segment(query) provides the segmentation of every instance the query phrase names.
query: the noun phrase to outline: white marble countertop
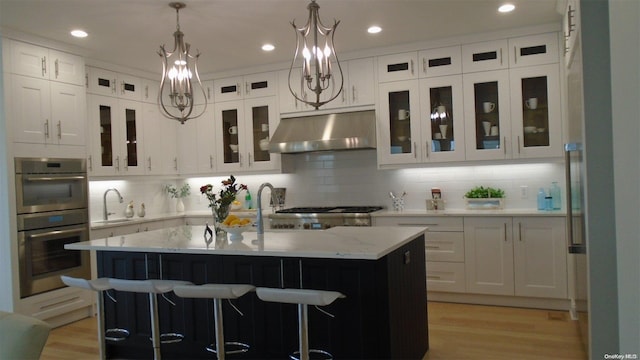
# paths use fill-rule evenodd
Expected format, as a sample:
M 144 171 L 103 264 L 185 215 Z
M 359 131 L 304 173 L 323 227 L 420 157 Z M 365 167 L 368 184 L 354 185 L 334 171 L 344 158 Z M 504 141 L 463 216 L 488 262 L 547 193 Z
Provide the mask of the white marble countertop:
M 407 210 L 401 211 L 383 210 L 371 213 L 372 217 L 391 216 L 403 217 L 412 216 L 543 216 L 562 217 L 566 216 L 566 212 L 562 210 L 546 211 L 542 211 L 535 209 L 526 208 L 518 209 L 509 208 L 511 209 L 483 210 L 453 209 L 439 210 Z
M 264 240 L 258 241 L 256 231 L 245 232 L 243 241 L 216 240 L 206 243 L 204 235 L 206 227 L 185 225 L 126 235 L 69 244 L 65 245 L 66 250 L 84 250 L 197 254 L 265 256 L 377 260 L 421 235 L 426 231 L 427 227 L 336 227 L 326 230 L 276 231 L 265 231 Z

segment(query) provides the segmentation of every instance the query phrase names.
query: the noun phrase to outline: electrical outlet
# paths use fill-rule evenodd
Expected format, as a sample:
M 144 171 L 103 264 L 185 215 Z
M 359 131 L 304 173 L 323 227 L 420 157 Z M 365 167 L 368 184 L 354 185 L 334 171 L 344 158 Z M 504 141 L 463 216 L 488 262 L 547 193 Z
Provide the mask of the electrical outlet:
M 528 186 L 524 185 L 523 185 L 521 186 L 520 187 L 520 195 L 521 199 L 528 199 Z

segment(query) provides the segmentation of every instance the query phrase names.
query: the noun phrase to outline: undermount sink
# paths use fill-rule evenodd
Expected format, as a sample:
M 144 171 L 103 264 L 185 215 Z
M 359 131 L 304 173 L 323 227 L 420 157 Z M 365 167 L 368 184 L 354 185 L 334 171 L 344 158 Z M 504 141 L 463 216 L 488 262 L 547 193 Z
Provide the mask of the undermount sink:
M 112 224 L 128 222 L 132 220 L 133 219 L 127 218 L 117 218 L 119 219 L 114 219 L 102 220 L 94 221 L 94 223 L 101 224 Z

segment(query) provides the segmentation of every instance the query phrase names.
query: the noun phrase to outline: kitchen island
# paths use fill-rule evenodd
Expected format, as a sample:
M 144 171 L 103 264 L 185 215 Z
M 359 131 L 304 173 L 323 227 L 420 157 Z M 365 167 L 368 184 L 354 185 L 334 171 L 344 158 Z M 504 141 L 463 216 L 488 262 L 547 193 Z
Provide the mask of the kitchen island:
M 322 231 L 297 231 L 267 232 L 260 242 L 255 232 L 244 233 L 244 240 L 232 242 L 205 236 L 205 226 L 181 226 L 66 245 L 68 250 L 96 250 L 98 276 L 131 279 L 170 279 L 191 281 L 196 284 L 215 283 L 247 283 L 257 286 L 283 288 L 304 288 L 340 291 L 347 296 L 322 309 L 334 314 L 334 319 L 310 307 L 309 340 L 310 347 L 330 351 L 336 359 L 422 358 L 428 349 L 424 239 L 425 227 L 338 227 Z M 241 316 L 230 306 L 224 306 L 225 340 L 250 343 L 251 351 L 234 357 L 248 359 L 285 358 L 297 348 L 297 309 L 295 305 L 261 302 L 253 292 L 233 302 L 245 315 Z M 182 299 L 170 293 L 169 298 L 175 306 L 161 298 L 159 302 L 161 332 L 181 332 L 185 337 L 182 342 L 161 345 L 164 358 L 211 358 L 203 348 L 214 340 L 211 302 L 204 299 Z M 105 298 L 106 327 L 127 328 L 131 334 L 127 340 L 108 344 L 107 353 L 110 358 L 151 357 L 147 295 L 115 292 L 117 304 Z

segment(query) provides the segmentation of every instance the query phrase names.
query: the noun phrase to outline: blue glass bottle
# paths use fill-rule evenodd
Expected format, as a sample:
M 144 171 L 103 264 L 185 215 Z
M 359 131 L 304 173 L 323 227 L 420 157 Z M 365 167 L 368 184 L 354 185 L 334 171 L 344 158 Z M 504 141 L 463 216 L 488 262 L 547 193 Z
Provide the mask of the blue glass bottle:
M 542 188 L 540 188 L 537 195 L 537 206 L 538 210 L 544 210 L 546 209 L 545 200 L 546 194 L 544 189 Z
M 552 206 L 553 210 L 560 210 L 561 208 L 562 201 L 561 196 L 561 190 L 557 182 L 552 182 L 552 185 L 550 189 L 550 194 L 552 198 Z

